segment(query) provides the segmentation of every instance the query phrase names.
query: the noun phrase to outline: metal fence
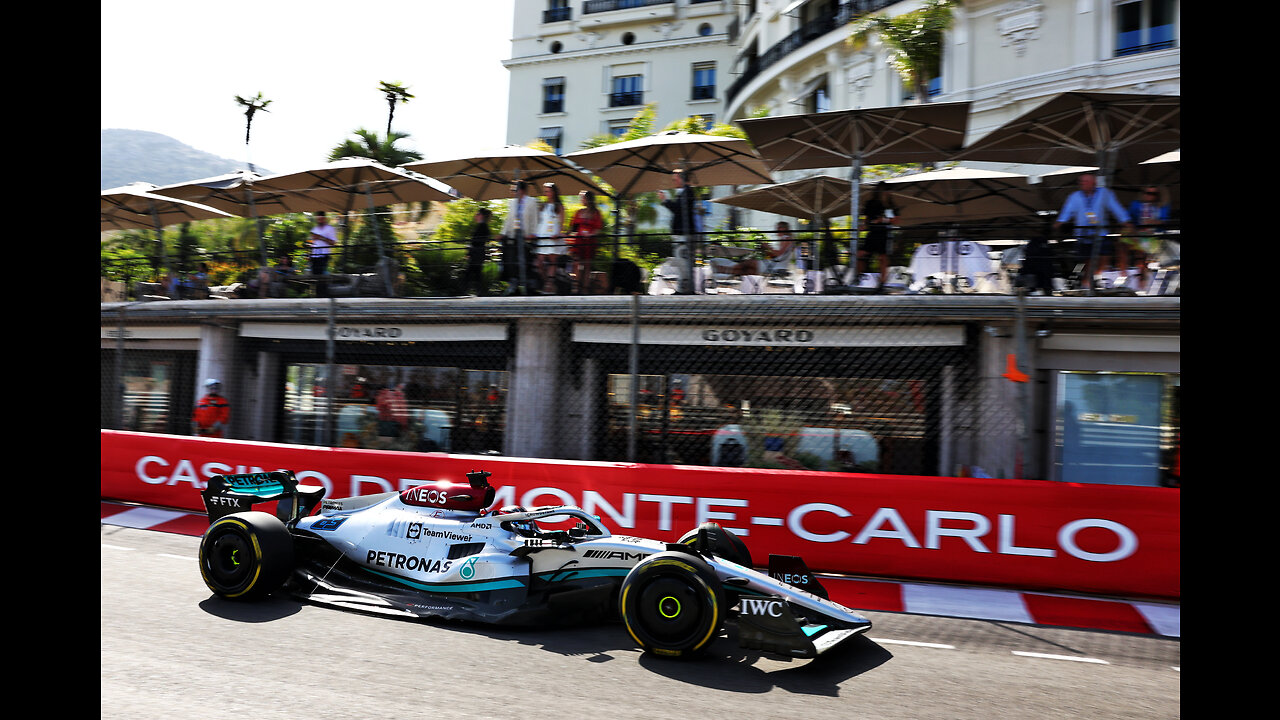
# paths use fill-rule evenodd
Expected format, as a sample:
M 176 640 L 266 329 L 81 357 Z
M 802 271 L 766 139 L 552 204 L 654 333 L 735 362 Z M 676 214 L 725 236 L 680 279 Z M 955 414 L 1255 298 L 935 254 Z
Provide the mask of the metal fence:
M 217 301 L 123 304 L 103 316 L 101 427 L 189 435 L 194 404 L 206 377 L 216 374 L 233 409 L 229 437 L 259 441 L 384 450 L 494 454 L 564 459 L 914 474 L 951 474 L 975 464 L 996 475 L 1013 476 L 1026 449 L 1026 398 L 998 375 L 986 322 L 967 311 L 954 318 L 920 298 L 780 295 L 666 296 L 633 295 L 592 297 L 468 298 L 413 301 L 362 299 Z

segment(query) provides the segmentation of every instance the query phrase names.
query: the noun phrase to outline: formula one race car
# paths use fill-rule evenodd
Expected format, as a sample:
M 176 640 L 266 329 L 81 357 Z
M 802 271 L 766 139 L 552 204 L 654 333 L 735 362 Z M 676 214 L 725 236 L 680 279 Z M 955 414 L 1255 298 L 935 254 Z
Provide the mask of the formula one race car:
M 833 601 L 797 556 L 770 555 L 769 574 L 754 571 L 746 544 L 727 530 L 708 522 L 673 543 L 610 534 L 597 518 L 574 506 L 490 508 L 496 495 L 485 471 L 467 472 L 468 484 L 437 482 L 408 490 L 322 501 L 325 488 L 300 485 L 291 471 L 213 476 L 202 494 L 211 524 L 200 542 L 199 563 L 205 583 L 216 595 L 233 599 L 258 599 L 280 588 L 297 598 L 319 604 L 395 616 L 519 624 L 537 624 L 620 616 L 629 634 L 644 650 L 667 656 L 687 656 L 709 645 L 735 607 L 740 646 L 802 658 L 812 658 L 871 626 L 870 620 Z M 276 502 L 275 514 L 251 509 L 255 504 Z

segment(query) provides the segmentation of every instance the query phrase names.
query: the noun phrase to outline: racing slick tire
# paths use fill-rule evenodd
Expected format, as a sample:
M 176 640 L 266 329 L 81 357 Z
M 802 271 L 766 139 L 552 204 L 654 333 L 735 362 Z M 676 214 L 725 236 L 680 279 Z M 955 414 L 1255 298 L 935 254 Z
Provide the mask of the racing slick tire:
M 697 528 L 686 533 L 677 542 L 696 548 L 699 530 L 706 529 L 711 546 L 710 550 L 713 555 L 749 568 L 753 567 L 751 555 L 745 543 L 737 536 L 727 529 L 714 522 L 704 522 Z
M 292 537 L 282 521 L 268 512 L 248 511 L 225 516 L 214 522 L 203 535 L 199 548 L 199 560 L 202 576 L 206 584 L 215 594 L 228 599 L 249 600 L 262 598 L 282 585 L 294 568 L 294 553 Z
M 714 571 L 699 557 L 680 551 L 667 551 L 652 555 L 636 564 L 624 579 L 619 592 L 620 614 L 628 632 L 642 649 L 660 656 L 681 657 L 692 655 L 705 648 L 720 630 L 726 610 L 724 594 Z

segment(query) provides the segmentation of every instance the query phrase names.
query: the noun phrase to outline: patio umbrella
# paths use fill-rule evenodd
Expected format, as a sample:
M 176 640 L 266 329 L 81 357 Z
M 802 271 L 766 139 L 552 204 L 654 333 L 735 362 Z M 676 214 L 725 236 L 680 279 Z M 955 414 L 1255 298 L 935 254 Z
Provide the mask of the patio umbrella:
M 739 138 L 673 131 L 668 131 L 632 140 L 609 144 L 570 153 L 566 157 L 597 175 L 612 186 L 620 199 L 639 193 L 671 188 L 672 171 L 679 169 L 685 172 L 689 185 L 693 187 L 746 184 L 773 183 L 768 169 L 746 140 Z M 678 281 L 678 290 L 683 293 L 692 292 L 694 248 L 677 246 L 677 255 L 683 251 L 685 276 Z
M 447 160 L 417 161 L 400 166 L 449 182 L 462 196 L 482 201 L 511 197 L 511 185 L 519 179 L 532 184 L 554 182 L 563 194 L 576 194 L 586 189 L 600 196 L 609 195 L 576 166 L 556 154 L 523 146 L 509 145 L 495 151 Z M 517 276 L 522 287 L 526 281 L 526 249 L 524 233 L 518 233 L 514 250 L 517 260 Z M 536 198 L 539 193 L 535 190 L 528 194 Z
M 884 180 L 886 188 L 893 198 L 901 213 L 895 217 L 895 225 L 905 227 L 931 223 L 956 222 L 1015 216 L 1035 216 L 1038 211 L 1055 209 L 1028 180 L 1026 175 L 961 167 L 913 174 Z
M 390 167 L 365 157 L 350 157 L 336 160 L 318 168 L 263 177 L 254 182 L 254 190 L 270 194 L 278 193 L 292 205 L 298 205 L 312 211 L 332 211 L 344 214 L 351 213 L 358 203 L 366 204 L 370 212 L 380 205 L 431 201 L 448 202 L 460 196 L 455 189 L 433 178 L 405 169 Z M 378 225 L 373 223 L 379 257 L 384 257 L 385 253 Z M 383 275 L 389 293 L 391 288 L 390 274 Z
M 819 175 L 787 182 L 761 186 L 751 190 L 713 200 L 724 204 L 791 217 L 807 219 L 826 219 L 848 215 L 851 186 L 848 180 L 828 175 Z
M 440 179 L 454 187 L 461 196 L 479 200 L 510 198 L 510 185 L 518 179 L 532 183 L 555 182 L 564 195 L 576 194 L 585 189 L 600 195 L 608 195 L 605 191 L 592 182 L 588 176 L 565 159 L 553 153 L 521 146 L 507 146 L 494 152 L 447 160 L 418 161 L 402 164 L 402 168 Z
M 565 157 L 589 170 L 611 185 L 619 196 L 670 188 L 671 172 L 680 168 L 692 176 L 691 185 L 706 186 L 773 183 L 767 167 L 748 142 L 739 138 L 672 131 L 668 131 L 633 140 L 610 144 L 569 153 Z
M 1097 165 L 1106 178 L 1116 169 L 1135 165 L 1154 156 L 1180 147 L 1180 96 L 1073 91 L 1059 94 L 967 145 L 956 157 L 963 160 L 1072 166 Z
M 240 170 L 217 176 L 157 187 L 152 191 L 157 194 L 186 200 L 213 207 L 236 216 L 252 218 L 256 227 L 261 251 L 261 263 L 267 265 L 266 249 L 261 226 L 257 221 L 260 216 L 305 211 L 299 198 L 276 192 L 262 192 L 254 190 L 254 182 L 264 177 L 256 172 Z
M 155 185 L 148 183 L 134 183 L 129 185 L 103 190 L 100 201 L 101 230 L 124 229 L 151 229 L 155 230 L 158 252 L 167 273 L 169 269 L 168 259 L 163 247 L 163 230 L 165 226 L 196 220 L 234 217 L 229 214 L 215 208 L 175 198 L 154 194 Z
M 772 171 L 851 166 L 850 214 L 856 222 L 859 210 L 859 186 L 863 164 L 934 162 L 948 160 L 963 147 L 968 122 L 970 103 L 956 102 L 873 108 L 740 120 L 740 125 Z M 851 263 L 856 263 L 857 233 L 851 231 L 850 252 Z

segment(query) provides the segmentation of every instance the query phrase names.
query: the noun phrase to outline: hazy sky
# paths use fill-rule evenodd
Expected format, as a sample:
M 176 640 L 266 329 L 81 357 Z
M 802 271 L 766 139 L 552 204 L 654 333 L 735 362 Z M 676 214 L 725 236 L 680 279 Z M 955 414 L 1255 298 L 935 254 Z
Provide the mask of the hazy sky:
M 156 131 L 203 151 L 282 173 L 325 164 L 328 152 L 360 127 L 385 133 L 388 107 L 378 82 L 401 82 L 415 98 L 396 107 L 392 130 L 411 135 L 400 144 L 430 159 L 445 159 L 505 144 L 508 72 L 500 63 L 509 57 L 514 0 L 211 0 L 103 0 L 101 7 L 101 128 Z M 265 112 L 255 113 L 249 147 L 245 143 L 245 115 L 235 96 L 252 97 L 259 92 L 272 101 Z

